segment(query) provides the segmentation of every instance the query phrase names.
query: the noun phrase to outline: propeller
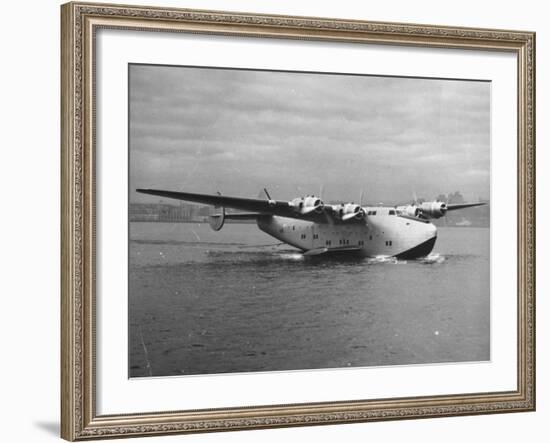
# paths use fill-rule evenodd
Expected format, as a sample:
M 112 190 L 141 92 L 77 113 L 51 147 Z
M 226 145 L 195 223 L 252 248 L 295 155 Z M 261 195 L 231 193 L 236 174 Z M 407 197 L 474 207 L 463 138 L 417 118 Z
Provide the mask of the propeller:
M 342 221 L 347 221 L 356 217 L 360 213 L 358 212 L 356 213 L 349 213 L 342 216 Z
M 267 196 L 268 202 L 268 204 L 271 206 L 275 206 L 276 202 L 271 197 L 267 189 L 265 188 L 263 188 L 259 193 L 258 198 L 262 198 L 264 196 L 261 194 L 264 194 L 266 198 Z
M 347 221 L 355 218 L 356 219 L 364 219 L 365 217 L 365 212 L 362 207 L 353 203 L 349 203 L 344 206 L 343 211 L 345 211 L 341 216 L 341 220 L 343 221 Z

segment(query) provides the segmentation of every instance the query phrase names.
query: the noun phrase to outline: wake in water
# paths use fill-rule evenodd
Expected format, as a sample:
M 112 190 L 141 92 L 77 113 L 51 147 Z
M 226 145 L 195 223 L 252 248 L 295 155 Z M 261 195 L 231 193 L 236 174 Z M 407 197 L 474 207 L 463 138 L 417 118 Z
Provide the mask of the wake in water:
M 354 261 L 363 261 L 370 265 L 386 264 L 395 265 L 405 265 L 410 263 L 431 264 L 440 264 L 446 261 L 446 257 L 443 255 L 436 252 L 425 257 L 412 260 L 407 260 L 399 259 L 393 256 L 388 256 L 382 255 L 373 257 L 341 256 L 339 257 L 331 256 L 323 257 L 325 256 L 306 257 L 317 261 L 340 260 L 350 259 L 354 258 Z M 291 254 L 279 254 L 279 257 L 285 259 L 290 259 L 298 260 L 305 257 L 300 253 L 293 253 Z
M 432 253 L 427 256 L 418 260 L 420 263 L 427 264 L 439 264 L 443 263 L 446 259 L 445 256 L 438 253 Z
M 370 257 L 372 258 L 367 258 L 367 263 L 370 264 L 407 264 L 407 260 L 399 260 L 395 257 L 390 256 L 386 256 L 380 255 L 381 256 Z
M 416 263 L 425 264 L 440 264 L 446 261 L 446 257 L 443 255 L 438 253 L 434 253 L 422 258 L 411 260 L 405 260 L 390 256 L 361 257 L 355 256 L 338 255 L 333 255 L 305 257 L 302 253 L 286 250 L 275 253 L 274 257 L 283 260 L 300 261 L 304 260 L 307 262 L 320 262 L 322 263 L 346 261 L 363 262 L 369 265 L 387 264 L 396 265 L 403 265 Z
M 279 258 L 283 259 L 284 260 L 288 260 L 297 261 L 304 260 L 305 258 L 303 254 L 296 252 L 291 252 L 287 253 L 282 253 L 278 254 Z
M 378 256 L 366 259 L 369 264 L 396 264 L 398 265 L 410 263 L 433 264 L 441 264 L 446 260 L 445 256 L 438 253 L 432 253 L 428 255 L 428 256 L 414 260 L 401 260 L 395 257 L 389 256 Z

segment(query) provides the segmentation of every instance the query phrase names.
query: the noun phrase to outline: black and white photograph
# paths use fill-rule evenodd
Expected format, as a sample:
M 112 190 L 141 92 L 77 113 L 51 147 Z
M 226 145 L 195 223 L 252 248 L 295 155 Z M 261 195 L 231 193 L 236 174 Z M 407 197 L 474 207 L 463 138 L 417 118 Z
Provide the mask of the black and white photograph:
M 2 70 L 2 271 L 2 443 L 47 443 L 121 440 L 148 443 L 271 443 L 290 442 L 535 443 L 547 440 L 550 414 L 550 322 L 550 273 L 544 271 L 550 259 L 550 207 L 547 203 L 550 161 L 550 85 L 550 30 L 546 3 L 529 0 L 517 3 L 466 1 L 448 5 L 436 0 L 379 2 L 288 0 L 135 0 L 131 2 L 33 0 L 4 3 Z
M 378 76 L 346 73 L 274 71 L 193 66 L 130 64 L 128 68 L 129 182 L 128 205 L 128 288 L 129 340 L 128 373 L 131 378 L 280 371 L 317 370 L 406 365 L 491 361 L 490 215 L 491 177 L 491 82 L 483 80 Z

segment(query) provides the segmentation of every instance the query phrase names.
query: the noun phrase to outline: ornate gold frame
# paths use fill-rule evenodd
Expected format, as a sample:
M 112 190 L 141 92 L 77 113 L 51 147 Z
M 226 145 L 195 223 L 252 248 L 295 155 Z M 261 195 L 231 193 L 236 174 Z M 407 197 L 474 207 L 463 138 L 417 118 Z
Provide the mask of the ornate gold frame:
M 522 411 L 535 410 L 535 33 L 526 32 L 296 17 L 99 4 L 69 3 L 61 7 L 62 35 L 61 39 L 62 113 L 61 117 L 62 163 L 61 262 L 62 266 L 61 331 L 61 436 L 71 440 L 292 426 Z M 105 416 L 97 416 L 95 409 L 94 327 L 95 271 L 94 73 L 94 32 L 105 27 L 123 29 L 199 33 L 384 44 L 507 51 L 517 54 L 518 68 L 518 369 L 517 391 L 507 392 L 305 404 Z

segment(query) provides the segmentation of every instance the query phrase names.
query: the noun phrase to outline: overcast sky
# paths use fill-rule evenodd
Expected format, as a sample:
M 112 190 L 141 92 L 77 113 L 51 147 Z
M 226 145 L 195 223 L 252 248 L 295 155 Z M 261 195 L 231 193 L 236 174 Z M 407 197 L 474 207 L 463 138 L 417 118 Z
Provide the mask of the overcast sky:
M 139 187 L 206 193 L 220 192 L 226 195 L 257 197 L 260 190 L 266 186 L 274 199 L 286 200 L 305 194 L 318 193 L 322 185 L 324 200 L 357 201 L 363 188 L 366 201 L 393 203 L 410 201 L 413 192 L 428 199 L 459 190 L 467 200 L 490 197 L 490 83 L 486 82 L 236 70 L 130 65 L 130 200 L 136 202 L 158 202 L 158 197 L 140 195 L 133 191 Z

